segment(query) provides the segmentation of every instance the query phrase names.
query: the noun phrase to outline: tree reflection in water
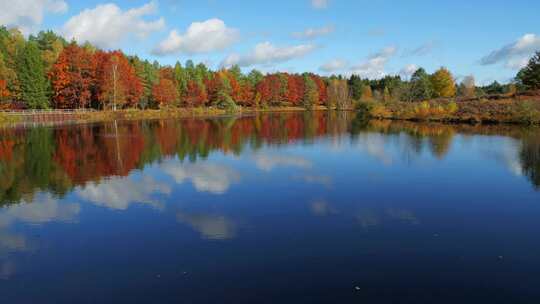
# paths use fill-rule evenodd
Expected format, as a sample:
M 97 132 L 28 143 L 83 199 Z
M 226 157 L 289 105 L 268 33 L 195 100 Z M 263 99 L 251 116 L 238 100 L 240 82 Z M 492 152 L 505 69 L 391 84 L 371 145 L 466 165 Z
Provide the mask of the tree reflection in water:
M 195 163 L 200 159 L 206 159 L 214 150 L 226 154 L 241 155 L 246 149 L 257 150 L 265 146 L 281 146 L 296 142 L 306 144 L 312 143 L 316 140 L 330 138 L 338 144 L 348 138 L 354 143 L 360 141 L 370 153 L 377 154 L 386 162 L 390 161 L 383 153 L 380 146 L 389 142 L 398 145 L 404 156 L 411 157 L 427 151 L 437 159 L 443 160 L 451 148 L 455 135 L 494 135 L 511 137 L 521 142 L 520 150 L 516 156 L 524 174 L 535 187 L 540 187 L 540 137 L 536 129 L 513 126 L 491 126 L 451 125 L 388 121 L 366 121 L 351 112 L 315 112 L 263 114 L 243 117 L 149 121 L 126 121 L 72 126 L 24 128 L 5 128 L 0 130 L 0 205 L 32 200 L 36 192 L 43 191 L 60 198 L 78 187 L 83 187 L 89 183 L 95 187 L 112 176 L 126 177 L 133 171 L 174 156 L 182 162 Z M 177 179 L 192 179 L 196 185 L 218 192 L 223 191 L 223 186 L 203 185 L 202 177 L 194 173 L 178 176 L 178 168 L 166 167 Z M 258 165 L 264 168 L 270 168 L 287 160 L 254 154 Z M 239 178 L 235 172 L 229 172 L 232 183 Z M 195 166 L 185 168 L 196 170 Z

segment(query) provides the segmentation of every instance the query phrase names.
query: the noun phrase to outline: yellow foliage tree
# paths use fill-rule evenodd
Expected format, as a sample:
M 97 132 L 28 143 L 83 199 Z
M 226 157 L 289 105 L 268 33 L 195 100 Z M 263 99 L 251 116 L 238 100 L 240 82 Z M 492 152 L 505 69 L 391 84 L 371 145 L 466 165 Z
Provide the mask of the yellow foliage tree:
M 435 96 L 438 97 L 446 97 L 444 98 L 453 97 L 456 95 L 456 87 L 454 79 L 452 75 L 448 69 L 442 67 L 434 73 L 431 77 L 431 81 Z
M 369 101 L 373 99 L 373 94 L 370 85 L 364 85 L 362 88 L 361 96 L 361 100 L 365 101 Z

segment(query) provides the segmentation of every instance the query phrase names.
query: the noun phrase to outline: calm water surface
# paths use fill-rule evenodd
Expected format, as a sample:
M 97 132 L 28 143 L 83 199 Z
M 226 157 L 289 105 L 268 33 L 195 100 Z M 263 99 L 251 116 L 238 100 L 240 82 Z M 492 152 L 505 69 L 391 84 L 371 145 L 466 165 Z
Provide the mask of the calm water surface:
M 278 114 L 233 118 L 122 122 L 73 126 L 0 129 L 0 303 L 487 303 L 540 303 L 540 131 L 510 126 L 452 126 L 374 121 L 364 121 L 349 113 L 319 113 L 311 114 Z

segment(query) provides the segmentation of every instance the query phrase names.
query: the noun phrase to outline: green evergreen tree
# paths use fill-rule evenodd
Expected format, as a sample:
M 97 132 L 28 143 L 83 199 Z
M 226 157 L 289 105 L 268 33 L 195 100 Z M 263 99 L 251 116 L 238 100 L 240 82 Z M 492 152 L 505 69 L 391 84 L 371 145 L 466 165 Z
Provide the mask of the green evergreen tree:
M 313 79 L 308 75 L 304 75 L 304 82 L 305 88 L 303 100 L 303 104 L 306 109 L 313 109 L 314 107 L 317 103 L 319 99 L 319 95 L 317 86 Z
M 540 50 L 531 58 L 527 66 L 520 70 L 516 78 L 519 84 L 523 86 L 526 89 L 535 90 L 540 88 Z
M 21 88 L 21 99 L 29 108 L 36 109 L 44 109 L 49 107 L 49 96 L 47 96 L 48 88 L 48 81 L 45 75 L 44 63 L 42 59 L 38 46 L 35 42 L 28 42 L 20 53 L 17 59 L 17 70 Z
M 364 84 L 362 80 L 359 76 L 355 75 L 352 75 L 349 80 L 348 83 L 351 90 L 351 94 L 353 99 L 356 100 L 360 100 L 362 96 L 362 93 L 364 88 Z
M 410 98 L 414 101 L 419 101 L 426 100 L 432 98 L 433 94 L 433 90 L 431 82 L 430 77 L 423 68 L 419 68 L 412 76 L 411 79 Z
M 503 87 L 499 82 L 495 81 L 494 82 L 487 86 L 483 87 L 484 92 L 489 95 L 501 94 L 504 92 L 504 88 Z
M 176 62 L 174 69 L 174 79 L 176 83 L 176 86 L 178 90 L 178 96 L 182 97 L 187 92 L 188 86 L 188 78 L 185 70 L 180 63 L 181 62 Z M 182 102 L 182 98 L 180 98 L 181 100 Z
M 264 79 L 264 75 L 259 71 L 255 69 L 254 69 L 248 74 L 247 78 L 252 87 L 255 87 L 258 83 Z

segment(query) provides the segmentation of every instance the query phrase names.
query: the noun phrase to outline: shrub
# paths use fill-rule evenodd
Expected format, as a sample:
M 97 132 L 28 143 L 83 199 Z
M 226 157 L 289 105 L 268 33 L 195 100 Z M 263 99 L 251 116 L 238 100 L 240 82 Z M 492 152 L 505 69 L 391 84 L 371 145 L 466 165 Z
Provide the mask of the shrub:
M 219 97 L 219 102 L 218 100 L 217 106 L 219 109 L 223 109 L 227 111 L 234 111 L 238 110 L 238 107 L 232 98 L 227 94 L 222 93 Z
M 458 111 L 459 108 L 457 103 L 453 101 L 449 103 L 448 103 L 446 107 L 446 111 L 450 114 L 452 114 Z
M 518 113 L 517 114 L 520 119 L 522 123 L 531 124 L 540 122 L 540 111 L 535 107 L 533 102 L 529 101 L 525 101 L 520 103 L 519 104 L 518 109 Z

